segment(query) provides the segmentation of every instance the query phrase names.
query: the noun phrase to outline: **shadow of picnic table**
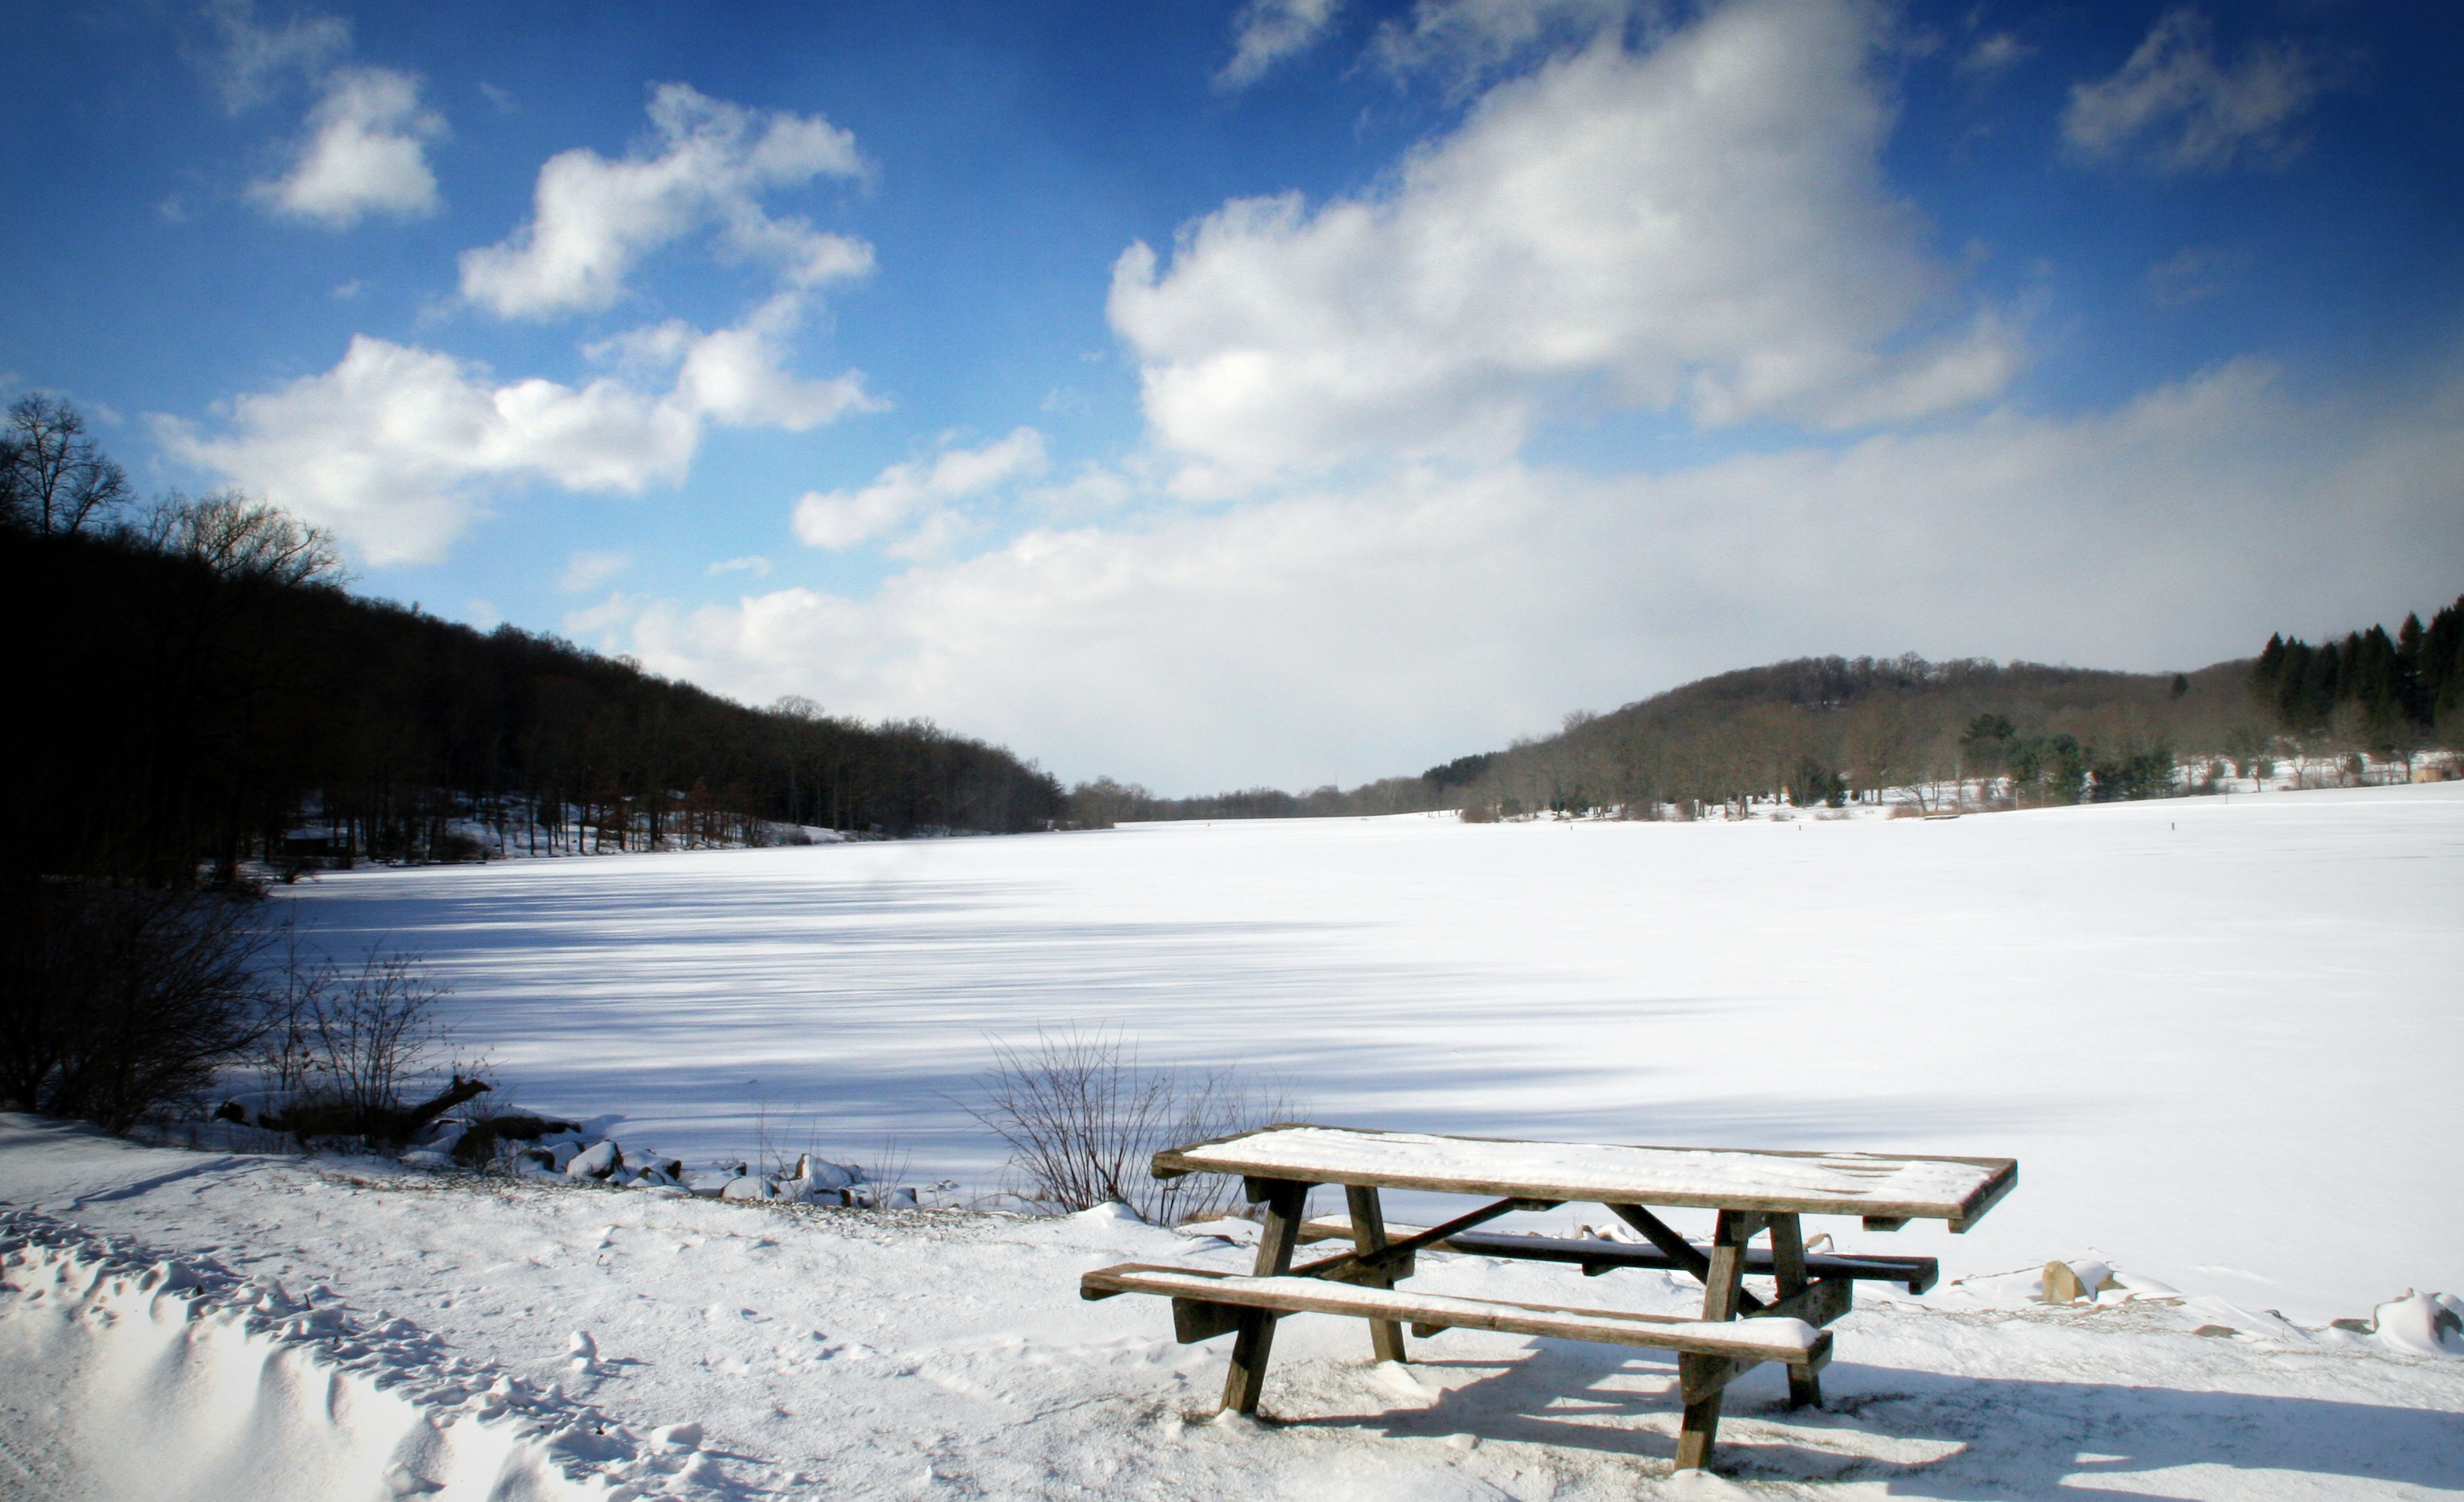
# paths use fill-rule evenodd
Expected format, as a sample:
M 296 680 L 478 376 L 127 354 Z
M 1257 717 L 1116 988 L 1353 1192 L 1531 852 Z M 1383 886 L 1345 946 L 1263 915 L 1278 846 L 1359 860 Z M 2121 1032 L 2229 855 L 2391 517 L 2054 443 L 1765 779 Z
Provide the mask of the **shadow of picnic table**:
M 2106 1383 L 1940 1374 L 1835 1362 L 1824 1374 L 1825 1408 L 1790 1412 L 1775 1366 L 1732 1385 L 1713 1469 L 1742 1481 L 1881 1484 L 1884 1494 L 1945 1500 L 2074 1496 L 2083 1485 L 2103 1498 L 2236 1496 L 2262 1471 L 2286 1472 L 2329 1484 L 2340 1478 L 2394 1488 L 2464 1489 L 2464 1413 L 2317 1398 Z M 1673 1459 L 1679 1411 L 1673 1358 L 1540 1339 L 1527 1357 L 1506 1362 L 1416 1355 L 1418 1369 L 1483 1373 L 1424 1406 L 1283 1418 L 1285 1425 L 1404 1436 L 1471 1435 L 1662 1461 Z M 2138 1491 L 2128 1478 L 2192 1468 L 2216 1471 L 2202 1481 L 2167 1473 Z

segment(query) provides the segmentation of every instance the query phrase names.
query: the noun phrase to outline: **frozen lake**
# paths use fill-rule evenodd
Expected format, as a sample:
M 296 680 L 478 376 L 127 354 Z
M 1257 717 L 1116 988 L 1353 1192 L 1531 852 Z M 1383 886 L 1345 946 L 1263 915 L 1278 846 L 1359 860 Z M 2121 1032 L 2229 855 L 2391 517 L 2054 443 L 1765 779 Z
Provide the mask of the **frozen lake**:
M 2019 1158 L 2019 1189 L 1966 1238 L 1917 1226 L 1892 1236 L 1824 1223 L 1843 1247 L 1942 1254 L 1947 1278 L 2098 1252 L 2132 1272 L 2313 1319 L 2358 1314 L 2408 1288 L 2464 1288 L 2454 1040 L 2464 946 L 2464 785 L 2179 800 L 1920 821 L 1459 826 L 1450 816 L 1152 826 L 1079 834 L 351 872 L 288 890 L 323 943 L 346 956 L 374 942 L 422 952 L 446 983 L 462 1048 L 491 1054 L 514 1099 L 545 1110 L 628 1118 L 619 1135 L 691 1157 L 749 1153 L 762 1108 L 781 1136 L 869 1162 L 893 1139 L 916 1178 L 998 1184 L 1001 1151 L 962 1111 L 995 1038 L 1030 1040 L 1037 1027 L 1120 1027 L 1154 1063 L 1222 1064 L 1284 1078 L 1311 1119 L 1351 1124 L 1688 1145 L 1925 1151 Z

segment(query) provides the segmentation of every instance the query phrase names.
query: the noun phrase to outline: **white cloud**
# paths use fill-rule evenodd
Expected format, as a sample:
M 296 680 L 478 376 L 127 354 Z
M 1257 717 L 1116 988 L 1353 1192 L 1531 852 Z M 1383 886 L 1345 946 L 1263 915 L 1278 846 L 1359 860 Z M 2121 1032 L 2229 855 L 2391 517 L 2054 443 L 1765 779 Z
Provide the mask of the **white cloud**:
M 2454 589 L 2450 564 L 2464 545 L 2464 386 L 2362 426 L 2345 407 L 2306 408 L 2286 399 L 2264 365 L 2237 361 L 2106 412 L 2057 422 L 2000 409 L 1929 429 L 1747 455 L 1663 475 L 1595 477 L 1505 464 L 1473 470 L 1397 470 L 1364 488 L 1306 491 L 1212 512 L 1168 511 L 1145 522 L 1037 531 L 991 554 L 906 571 L 865 600 L 794 587 L 701 609 L 637 600 L 597 621 L 651 666 L 758 703 L 795 691 L 862 715 L 924 713 L 1042 757 L 1067 778 L 1108 772 L 1175 791 L 1365 780 L 1551 728 L 1569 705 L 1611 705 L 1698 675 L 1788 656 L 1830 651 L 2020 656 L 2156 670 L 2242 654 L 2283 625 L 2290 598 L 2327 623 L 2371 619 Z
M 610 160 L 585 147 L 551 157 L 538 175 L 532 218 L 504 242 L 465 251 L 459 260 L 462 296 L 505 317 L 539 317 L 608 308 L 623 294 L 627 276 L 642 256 L 683 236 L 715 226 L 727 254 L 776 264 L 786 286 L 807 287 L 864 274 L 872 267 L 871 248 L 860 241 L 815 229 L 802 218 L 772 219 L 759 205 L 761 193 L 809 183 L 818 177 L 860 178 L 865 170 L 851 135 L 817 116 L 749 110 L 673 82 L 655 87 L 649 108 L 653 136 L 623 158 Z
M 1023 425 L 1004 437 L 976 449 L 947 448 L 931 459 L 891 465 L 869 485 L 858 490 L 806 492 L 794 508 L 792 523 L 797 537 L 808 546 L 842 550 L 886 534 L 920 518 L 926 532 L 919 552 L 936 551 L 951 530 L 947 504 L 988 492 L 1018 479 L 1043 473 L 1048 463 L 1041 433 Z
M 444 118 L 420 105 L 418 78 L 409 74 L 384 68 L 360 67 L 341 70 L 325 76 L 292 167 L 280 178 L 253 185 L 249 194 L 277 216 L 313 222 L 334 229 L 347 229 L 371 212 L 407 219 L 434 214 L 441 206 L 435 178 L 424 156 L 427 144 L 446 135 Z
M 2247 250 L 2189 246 L 2147 270 L 2146 287 L 2149 299 L 2161 306 L 2178 307 L 2219 294 L 2251 259 Z
M 1620 35 L 1639 19 L 1656 16 L 1661 9 L 1649 0 L 1417 0 L 1409 19 L 1394 18 L 1382 24 L 1371 47 L 1371 55 L 1389 70 L 1401 75 L 1435 69 L 1451 75 L 1458 83 L 1468 84 L 1546 49 L 1587 46 L 1604 35 Z
M 2133 153 L 2160 174 L 2222 170 L 2244 159 L 2265 165 L 2280 164 L 2299 144 L 2291 127 L 2330 82 L 2315 59 L 2289 42 L 2258 42 L 2245 48 L 2237 63 L 2227 67 L 2215 58 L 2210 23 L 2197 11 L 2183 7 L 2165 13 L 2121 69 L 2103 80 L 2074 85 L 2062 120 L 2063 140 L 2079 156 L 2107 159 Z
M 496 383 L 484 367 L 440 353 L 359 335 L 335 368 L 232 403 L 228 433 L 214 438 L 173 419 L 159 423 L 164 445 L 176 458 L 213 471 L 308 519 L 336 529 L 372 564 L 435 560 L 470 526 L 489 488 L 543 481 L 572 490 L 628 494 L 684 479 L 708 423 L 803 429 L 873 404 L 855 373 L 814 382 L 783 370 L 783 336 L 793 327 L 793 294 L 785 294 L 737 327 L 706 334 L 673 323 L 633 340 L 627 369 L 575 386 L 537 378 Z M 650 380 L 669 367 L 675 377 L 663 393 Z
M 2034 54 L 2035 50 L 2008 33 L 1992 33 L 1978 37 L 1955 63 L 1955 71 L 1973 79 L 1989 79 L 1997 76 Z
M 1829 424 L 1947 409 L 1996 395 L 2020 356 L 2007 323 L 1970 312 L 1938 340 L 1951 273 L 1925 253 L 1913 212 L 1886 192 L 1877 159 L 1892 119 L 1868 70 L 1881 19 L 1849 0 L 1737 0 L 1639 56 L 1611 38 L 1490 90 L 1461 129 L 1409 156 L 1387 191 L 1307 208 L 1297 196 L 1234 201 L 1185 229 L 1167 266 L 1140 243 L 1114 267 L 1111 320 L 1140 359 L 1145 411 L 1155 439 L 1188 461 L 1177 486 L 1187 495 L 1230 494 L 1269 479 L 1384 452 L 1491 462 L 1517 448 L 1540 402 L 1591 391 L 1618 403 L 1685 411 L 1705 424 L 1768 415 Z
M 633 560 L 629 553 L 622 551 L 582 551 L 571 555 L 557 582 L 558 590 L 571 594 L 588 593 L 608 582 L 630 568 Z
M 262 100 L 283 77 L 294 73 L 313 76 L 350 49 L 350 23 L 335 16 L 295 11 L 278 29 L 258 24 L 253 0 L 214 0 L 201 11 L 215 34 L 215 46 L 192 56 L 223 97 L 226 107 L 235 114 Z
M 706 573 L 713 577 L 737 572 L 747 573 L 756 577 L 766 577 L 772 570 L 771 560 L 762 555 L 745 555 L 728 559 L 715 561 L 708 566 Z
M 1343 0 L 1247 0 L 1234 19 L 1234 54 L 1215 79 L 1218 87 L 1235 89 L 1253 83 L 1277 62 L 1309 49 L 1326 31 Z

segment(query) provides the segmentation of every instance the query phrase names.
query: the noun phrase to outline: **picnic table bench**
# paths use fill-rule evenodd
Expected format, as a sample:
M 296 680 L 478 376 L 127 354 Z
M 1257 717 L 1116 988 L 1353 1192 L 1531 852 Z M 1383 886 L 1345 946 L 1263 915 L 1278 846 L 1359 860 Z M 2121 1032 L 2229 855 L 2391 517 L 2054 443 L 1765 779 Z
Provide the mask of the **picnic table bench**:
M 1239 1175 L 1265 1220 L 1252 1273 L 1129 1263 L 1084 1274 L 1081 1296 L 1092 1300 L 1134 1293 L 1169 1297 L 1179 1341 L 1236 1334 L 1222 1407 L 1256 1413 L 1278 1318 L 1302 1312 L 1365 1318 L 1377 1360 L 1405 1361 L 1404 1325 L 1419 1338 L 1464 1327 L 1675 1351 L 1684 1410 L 1675 1462 L 1681 1470 L 1708 1463 L 1727 1384 L 1766 1361 L 1788 1367 L 1791 1407 L 1820 1403 L 1818 1371 L 1831 1358 L 1829 1324 L 1851 1309 L 1856 1280 L 1890 1281 L 1922 1293 L 1936 1277 L 1935 1259 L 1807 1253 L 1800 1217 L 1811 1214 L 1857 1215 L 1868 1230 L 1894 1230 L 1916 1219 L 1940 1219 L 1963 1232 L 2016 1184 L 2016 1164 L 2010 1159 L 1732 1150 L 1527 1142 L 1284 1123 L 1156 1153 L 1151 1168 L 1159 1179 L 1204 1171 Z M 1592 1276 L 1627 1267 L 1686 1272 L 1705 1285 L 1698 1317 L 1400 1292 L 1421 1249 L 1575 1264 Z M 1570 1202 L 1599 1203 L 1646 1243 L 1480 1233 L 1475 1228 L 1514 1210 L 1547 1210 Z M 1388 1225 L 1379 1191 L 1392 1188 L 1483 1196 L 1493 1202 L 1433 1228 Z M 1652 1207 L 1716 1210 L 1712 1242 L 1699 1247 L 1652 1213 Z M 1305 1220 L 1308 1191 L 1330 1184 L 1346 1189 L 1348 1216 Z M 1294 1266 L 1300 1244 L 1347 1240 L 1351 1249 Z M 1748 1273 L 1772 1277 L 1776 1290 L 1768 1300 L 1744 1288 Z

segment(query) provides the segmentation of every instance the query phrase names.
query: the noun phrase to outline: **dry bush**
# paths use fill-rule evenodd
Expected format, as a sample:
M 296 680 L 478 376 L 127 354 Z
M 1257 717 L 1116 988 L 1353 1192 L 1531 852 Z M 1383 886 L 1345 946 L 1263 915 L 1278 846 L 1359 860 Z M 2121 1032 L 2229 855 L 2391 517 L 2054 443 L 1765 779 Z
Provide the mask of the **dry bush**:
M 1073 1212 L 1110 1202 L 1121 1202 L 1150 1224 L 1167 1225 L 1225 1214 L 1240 1204 L 1240 1185 L 1225 1175 L 1190 1175 L 1169 1180 L 1153 1179 L 1148 1164 L 1157 1150 L 1262 1126 L 1297 1114 L 1281 1089 L 1243 1080 L 1230 1067 L 1198 1070 L 1145 1066 L 1122 1033 L 1073 1029 L 1057 1034 L 1039 1032 L 1032 1046 L 993 1042 L 994 1069 L 978 1079 L 984 1099 L 965 1108 L 1009 1146 L 1012 1166 L 1035 1186 L 1034 1197 Z
M 12 883 L 0 897 L 0 1105 L 91 1121 L 121 1133 L 171 1100 L 198 1092 L 263 1034 L 269 997 L 256 962 L 273 939 L 253 904 L 232 896 L 122 886 L 97 881 L 35 879 Z

